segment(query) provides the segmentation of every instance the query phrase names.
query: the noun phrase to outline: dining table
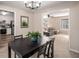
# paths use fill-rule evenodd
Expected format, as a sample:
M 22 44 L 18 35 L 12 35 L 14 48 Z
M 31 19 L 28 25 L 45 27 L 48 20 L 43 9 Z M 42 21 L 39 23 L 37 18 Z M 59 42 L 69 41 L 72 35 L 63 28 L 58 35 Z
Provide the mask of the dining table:
M 19 58 L 27 58 L 31 57 L 34 53 L 38 52 L 39 48 L 46 43 L 46 42 L 51 40 L 51 38 L 44 36 L 40 38 L 40 40 L 39 38 L 37 42 L 33 42 L 31 39 L 27 38 L 21 38 L 13 40 L 12 41 L 8 43 L 8 58 L 11 58 L 12 56 L 12 51 L 10 50 L 13 50 Z

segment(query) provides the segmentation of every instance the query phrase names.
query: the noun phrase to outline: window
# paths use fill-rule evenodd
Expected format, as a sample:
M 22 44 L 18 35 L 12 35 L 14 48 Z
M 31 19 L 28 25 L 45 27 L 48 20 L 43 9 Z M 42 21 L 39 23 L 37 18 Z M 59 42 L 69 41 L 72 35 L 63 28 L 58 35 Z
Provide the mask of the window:
M 69 29 L 69 20 L 67 19 L 61 19 L 61 29 Z

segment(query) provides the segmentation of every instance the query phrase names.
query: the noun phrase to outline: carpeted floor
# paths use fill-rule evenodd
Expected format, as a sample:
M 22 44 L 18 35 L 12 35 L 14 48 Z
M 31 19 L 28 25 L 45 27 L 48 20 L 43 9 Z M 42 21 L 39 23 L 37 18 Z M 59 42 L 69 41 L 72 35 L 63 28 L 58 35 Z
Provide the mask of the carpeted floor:
M 69 36 L 67 35 L 66 35 L 59 34 L 54 36 L 55 38 L 54 51 L 54 58 L 79 58 L 79 54 L 69 51 Z M 11 36 L 4 36 L 2 37 L 1 35 L 0 40 L 0 58 L 8 58 L 8 47 L 7 49 L 8 45 L 8 42 L 11 41 Z M 35 58 L 34 57 L 36 58 L 37 54 L 38 53 L 34 54 L 31 58 Z M 14 53 L 12 51 L 12 57 L 14 57 Z M 42 57 L 42 56 L 41 55 L 41 57 Z

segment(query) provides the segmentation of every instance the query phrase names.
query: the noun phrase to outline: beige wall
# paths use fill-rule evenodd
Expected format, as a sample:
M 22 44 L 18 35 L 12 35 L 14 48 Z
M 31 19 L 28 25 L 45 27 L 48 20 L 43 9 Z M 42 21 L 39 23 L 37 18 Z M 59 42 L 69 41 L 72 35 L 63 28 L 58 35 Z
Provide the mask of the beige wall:
M 51 17 L 47 20 L 50 20 L 48 22 L 48 26 L 58 30 L 60 30 L 60 22 L 59 24 L 60 20 L 59 17 Z
M 70 48 L 71 50 L 79 53 L 79 5 L 77 6 L 76 6 L 70 9 Z
M 38 31 L 42 33 L 42 24 L 41 26 L 42 22 L 42 15 L 39 13 L 34 13 L 33 16 L 33 27 L 34 31 Z
M 24 36 L 28 33 L 26 32 L 32 31 L 33 27 L 32 29 L 33 25 L 32 27 L 32 22 L 33 18 L 32 17 L 32 13 L 28 12 L 24 10 L 19 9 L 7 6 L 1 5 L 0 6 L 0 10 L 4 10 L 14 12 L 14 25 L 15 23 L 14 31 L 15 33 L 13 34 L 17 35 L 20 34 L 18 35 L 23 34 Z M 27 28 L 20 28 L 20 16 L 28 16 L 29 18 L 29 27 Z

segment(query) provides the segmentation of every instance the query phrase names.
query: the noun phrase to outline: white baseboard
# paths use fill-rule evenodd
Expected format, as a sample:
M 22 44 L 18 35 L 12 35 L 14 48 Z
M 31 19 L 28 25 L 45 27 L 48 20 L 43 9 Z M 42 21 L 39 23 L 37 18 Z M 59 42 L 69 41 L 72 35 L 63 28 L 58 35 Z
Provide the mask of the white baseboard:
M 75 50 L 70 48 L 69 50 L 71 51 L 79 54 L 79 51 L 77 50 Z

